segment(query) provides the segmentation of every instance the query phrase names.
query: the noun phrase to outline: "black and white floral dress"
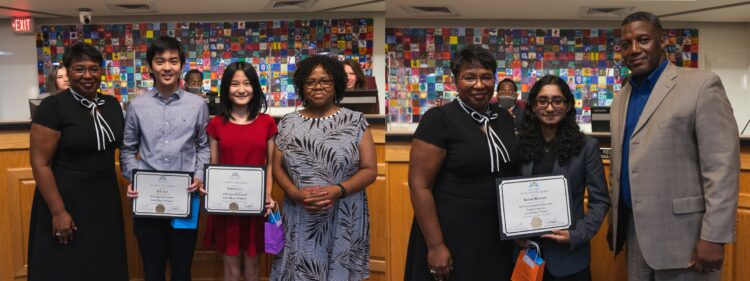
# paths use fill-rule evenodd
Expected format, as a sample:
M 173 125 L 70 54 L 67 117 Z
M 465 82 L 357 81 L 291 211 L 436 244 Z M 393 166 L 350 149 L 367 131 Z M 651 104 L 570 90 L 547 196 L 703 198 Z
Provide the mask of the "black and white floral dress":
M 369 278 L 369 219 L 366 192 L 351 193 L 337 202 L 335 206 L 327 212 L 311 213 L 305 210 L 302 205 L 287 198 L 284 203 L 283 214 L 283 222 L 285 226 L 285 246 L 282 252 L 278 254 L 273 265 L 270 280 L 361 280 Z M 361 113 L 342 108 L 331 116 L 320 118 L 307 118 L 296 112 L 285 115 L 278 124 L 278 133 L 275 142 L 283 154 L 284 160 L 283 164 L 293 183 L 299 188 L 334 185 L 348 179 L 358 171 L 360 158 L 358 146 L 365 130 L 369 125 Z

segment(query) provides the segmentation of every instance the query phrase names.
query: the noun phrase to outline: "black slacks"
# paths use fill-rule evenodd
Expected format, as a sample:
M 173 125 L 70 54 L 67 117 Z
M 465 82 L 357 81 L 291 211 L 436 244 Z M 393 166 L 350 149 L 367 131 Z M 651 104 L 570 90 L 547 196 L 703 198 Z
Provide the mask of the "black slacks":
M 168 260 L 171 267 L 171 281 L 187 281 L 191 280 L 191 266 L 197 238 L 197 229 L 174 229 L 170 224 L 171 219 L 138 218 L 134 218 L 133 224 L 134 232 L 138 241 L 139 247 L 143 261 L 146 281 L 165 281 L 165 268 Z

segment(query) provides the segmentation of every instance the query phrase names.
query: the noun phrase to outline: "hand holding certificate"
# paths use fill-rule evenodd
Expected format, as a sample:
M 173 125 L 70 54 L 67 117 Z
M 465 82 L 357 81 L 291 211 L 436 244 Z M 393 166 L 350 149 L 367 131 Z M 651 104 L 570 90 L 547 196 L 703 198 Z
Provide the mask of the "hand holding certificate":
M 555 176 L 535 176 L 529 177 L 497 180 L 498 199 L 501 233 L 501 240 L 514 239 L 533 236 L 538 236 L 559 229 L 568 229 L 571 223 L 567 182 L 563 175 Z
M 191 210 L 191 203 L 190 196 L 187 190 L 192 181 L 192 177 L 190 173 L 184 172 L 171 172 L 139 170 L 134 170 L 132 178 L 133 180 L 133 189 L 139 194 L 133 201 L 133 212 L 135 216 L 144 217 L 181 218 L 190 216 Z
M 265 209 L 266 179 L 265 169 L 261 167 L 221 165 L 211 164 L 206 166 L 205 175 L 206 202 L 205 206 L 207 213 L 222 214 L 249 215 L 261 215 Z

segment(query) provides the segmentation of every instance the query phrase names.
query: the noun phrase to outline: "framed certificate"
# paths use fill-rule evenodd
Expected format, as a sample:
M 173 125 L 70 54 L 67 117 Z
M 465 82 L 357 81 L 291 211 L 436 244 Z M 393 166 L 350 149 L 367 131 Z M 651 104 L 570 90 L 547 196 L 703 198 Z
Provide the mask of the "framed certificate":
M 249 166 L 223 165 L 210 164 L 205 167 L 205 188 L 207 192 L 206 197 L 205 208 L 208 213 L 217 214 L 250 215 L 261 215 L 265 209 L 266 175 L 265 167 Z
M 501 239 L 505 240 L 536 236 L 548 233 L 557 229 L 568 229 L 571 224 L 571 220 L 568 187 L 566 178 L 561 175 L 544 175 L 519 178 L 497 179 L 498 209 L 499 214 Z
M 145 170 L 134 170 L 132 176 L 132 181 L 133 189 L 138 192 L 138 196 L 133 201 L 133 215 L 139 217 L 183 218 L 191 216 L 191 200 L 190 195 L 187 191 L 188 186 L 192 183 L 192 173 L 184 172 L 176 172 Z

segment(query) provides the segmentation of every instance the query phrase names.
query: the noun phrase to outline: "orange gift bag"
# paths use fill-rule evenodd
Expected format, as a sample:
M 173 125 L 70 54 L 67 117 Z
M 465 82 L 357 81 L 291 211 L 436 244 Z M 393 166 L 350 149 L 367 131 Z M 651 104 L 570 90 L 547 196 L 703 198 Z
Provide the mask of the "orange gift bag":
M 538 244 L 532 241 L 528 241 L 526 249 L 521 251 L 517 259 L 511 279 L 513 281 L 541 281 L 543 276 L 545 264 L 544 260 L 541 257 L 541 250 Z

